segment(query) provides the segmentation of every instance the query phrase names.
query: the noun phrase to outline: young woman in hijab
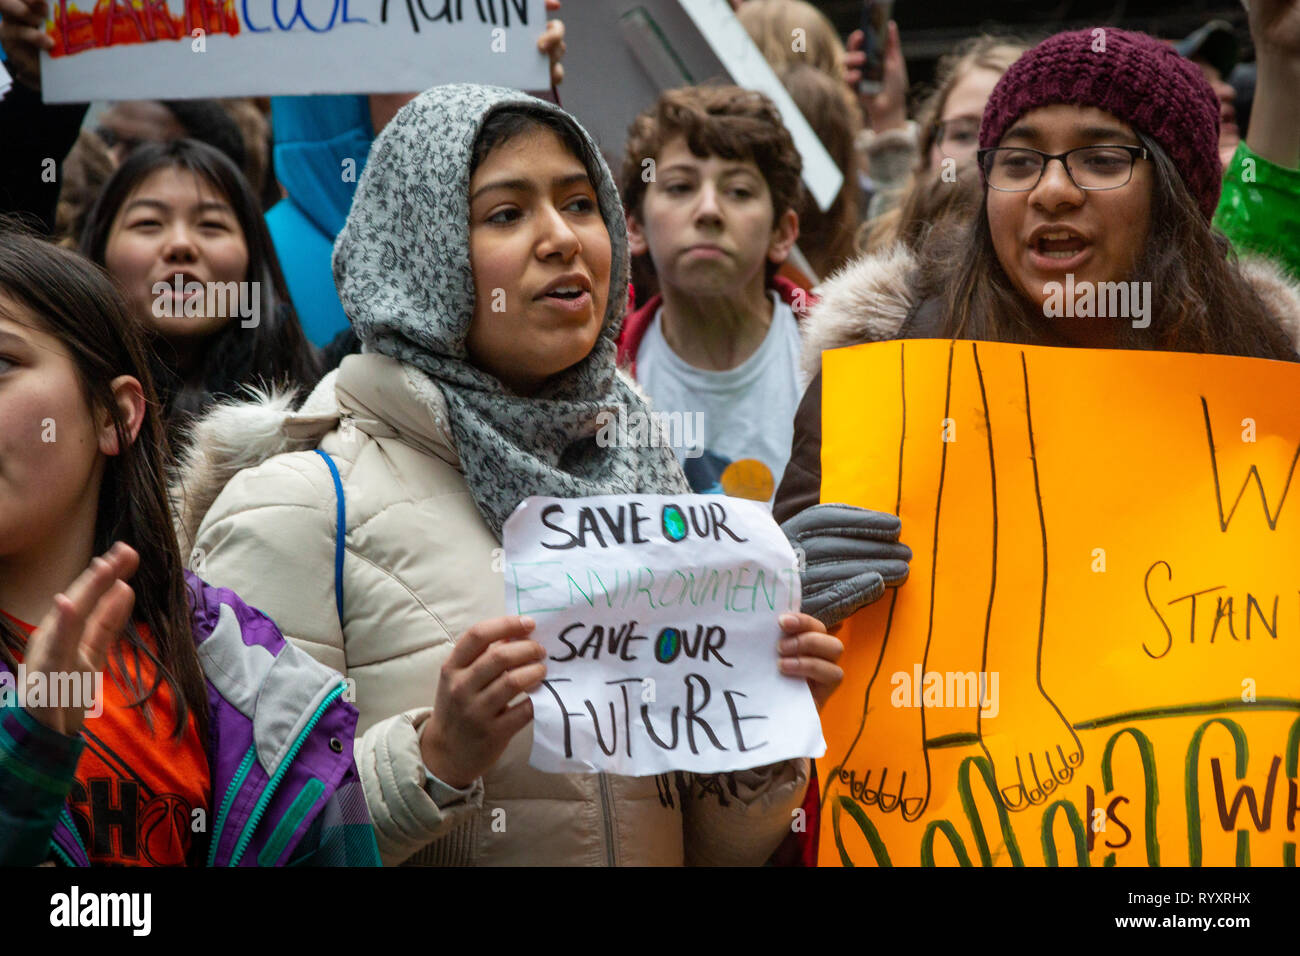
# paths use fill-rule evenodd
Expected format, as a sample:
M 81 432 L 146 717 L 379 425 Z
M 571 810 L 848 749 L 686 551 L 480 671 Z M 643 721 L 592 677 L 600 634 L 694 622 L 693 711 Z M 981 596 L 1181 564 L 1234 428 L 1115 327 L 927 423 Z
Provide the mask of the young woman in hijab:
M 431 89 L 403 108 L 377 139 L 333 259 L 340 297 L 364 347 L 320 384 L 296 414 L 285 401 L 219 408 L 198 426 L 185 477 L 187 539 L 193 536 L 192 565 L 266 609 L 290 638 L 354 680 L 362 724 L 356 754 L 385 862 L 432 864 L 602 864 L 763 863 L 787 832 L 807 786 L 809 763 L 804 758 L 725 775 L 666 778 L 547 774 L 530 767 L 532 703 L 509 703 L 542 680 L 544 653 L 527 618 L 506 617 L 499 551 L 502 525 L 525 497 L 688 491 L 670 448 L 603 446 L 595 440 L 599 412 L 645 413 L 646 405 L 615 367 L 615 343 L 627 295 L 625 218 L 610 174 L 591 138 L 560 108 L 513 91 L 471 85 Z M 838 683 L 840 643 L 809 615 L 788 615 L 773 666 L 808 680 L 819 704 Z M 336 507 L 340 494 L 347 511 L 340 531 Z

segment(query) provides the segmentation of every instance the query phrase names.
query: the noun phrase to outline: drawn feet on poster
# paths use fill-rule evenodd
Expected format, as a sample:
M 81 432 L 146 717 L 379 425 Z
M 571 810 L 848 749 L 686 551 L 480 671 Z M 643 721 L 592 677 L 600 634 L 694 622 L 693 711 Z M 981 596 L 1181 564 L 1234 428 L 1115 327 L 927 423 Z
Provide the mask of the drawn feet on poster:
M 1024 688 L 1010 688 L 995 716 L 980 716 L 978 724 L 981 748 L 993 767 L 997 788 L 1007 809 L 1015 812 L 1045 803 L 1056 789 L 1069 783 L 1083 762 L 1083 749 L 1076 734 L 1054 703 L 1039 687 L 1031 686 Z
M 904 820 L 913 821 L 923 814 L 929 802 L 931 787 L 929 760 L 925 745 L 924 708 L 917 706 L 895 706 L 889 684 L 878 679 L 873 686 L 868 703 L 863 739 L 868 745 L 863 756 L 856 762 L 859 767 L 850 772 L 840 769 L 840 781 L 849 788 L 855 799 L 884 813 L 899 812 Z M 899 747 L 889 754 L 887 763 L 883 751 L 871 748 L 873 741 L 887 742 L 914 741 L 911 746 Z

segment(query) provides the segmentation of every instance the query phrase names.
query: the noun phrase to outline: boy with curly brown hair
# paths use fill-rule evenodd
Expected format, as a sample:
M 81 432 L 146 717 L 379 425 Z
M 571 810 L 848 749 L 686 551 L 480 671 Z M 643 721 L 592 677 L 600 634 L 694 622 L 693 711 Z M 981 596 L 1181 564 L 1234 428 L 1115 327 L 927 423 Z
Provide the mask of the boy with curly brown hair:
M 639 290 L 651 280 L 658 292 L 627 318 L 620 340 L 619 362 L 630 367 L 660 413 L 687 422 L 672 443 L 694 489 L 770 501 L 789 457 L 794 414 L 802 391 L 798 370 L 799 340 L 797 316 L 805 304 L 806 292 L 776 274 L 798 236 L 801 160 L 774 104 L 760 93 L 733 86 L 696 86 L 667 91 L 630 126 L 619 182 L 627 214 L 631 253 L 639 266 Z

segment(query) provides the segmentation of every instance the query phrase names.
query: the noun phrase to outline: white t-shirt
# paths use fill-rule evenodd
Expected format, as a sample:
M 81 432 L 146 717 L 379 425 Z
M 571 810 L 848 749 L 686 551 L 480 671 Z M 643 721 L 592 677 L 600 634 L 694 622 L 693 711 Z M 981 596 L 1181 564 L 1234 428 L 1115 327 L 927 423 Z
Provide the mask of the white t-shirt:
M 691 366 L 673 351 L 662 334 L 662 307 L 655 315 L 640 344 L 636 357 L 637 380 L 650 396 L 654 413 L 679 413 L 681 422 L 669 416 L 665 421 L 673 447 L 695 492 L 722 493 L 766 500 L 770 505 L 791 452 L 794 418 L 801 395 L 799 375 L 800 336 L 794 314 L 775 292 L 770 292 L 774 305 L 771 325 L 761 346 L 741 365 L 725 371 L 708 371 Z

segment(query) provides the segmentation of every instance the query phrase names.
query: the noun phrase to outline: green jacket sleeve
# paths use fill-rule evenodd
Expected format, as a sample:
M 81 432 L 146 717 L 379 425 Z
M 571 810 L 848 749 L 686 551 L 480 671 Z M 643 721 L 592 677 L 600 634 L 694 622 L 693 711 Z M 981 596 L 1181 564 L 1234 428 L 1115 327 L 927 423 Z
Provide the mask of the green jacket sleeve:
M 67 797 L 84 744 L 82 737 L 68 737 L 42 725 L 17 706 L 2 706 L 0 710 L 0 866 L 29 866 L 41 864 L 49 857 L 51 837 L 60 811 Z
M 1239 146 L 1225 175 L 1220 201 L 1213 222 L 1228 238 L 1238 253 L 1256 253 L 1272 259 L 1295 277 L 1300 278 L 1300 171 L 1276 165 L 1253 153 L 1243 140 Z

